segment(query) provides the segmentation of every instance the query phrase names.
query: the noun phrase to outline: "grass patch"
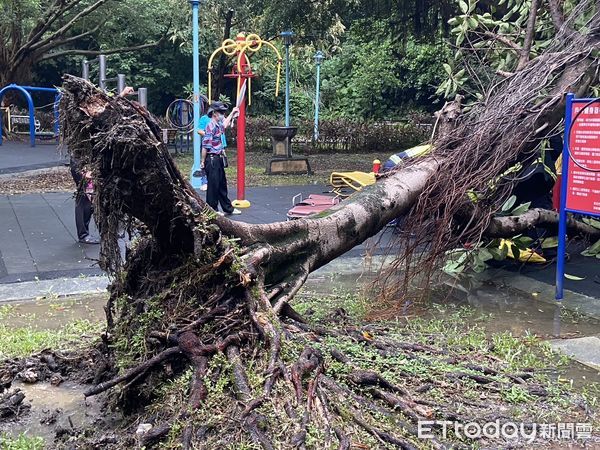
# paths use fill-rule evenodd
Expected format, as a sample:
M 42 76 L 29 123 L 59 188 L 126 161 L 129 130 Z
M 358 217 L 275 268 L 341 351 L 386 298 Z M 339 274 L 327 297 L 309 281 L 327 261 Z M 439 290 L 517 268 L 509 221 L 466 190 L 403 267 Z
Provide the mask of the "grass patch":
M 332 171 L 362 171 L 369 172 L 372 168 L 372 161 L 379 156 L 379 160 L 385 160 L 389 156 L 370 154 L 332 154 L 302 155 L 296 156 L 306 156 L 314 173 L 310 175 L 266 175 L 266 168 L 271 157 L 271 153 L 251 152 L 246 154 L 246 186 L 276 186 L 291 185 L 326 184 Z M 193 159 L 193 154 L 181 154 L 173 159 L 184 176 L 189 180 Z M 227 179 L 230 184 L 235 184 L 237 180 L 237 160 L 235 150 L 231 149 L 227 151 L 229 166 L 226 170 Z
M 0 449 L 5 450 L 42 450 L 45 448 L 45 444 L 43 438 L 39 437 L 32 436 L 28 436 L 22 433 L 15 437 L 9 435 L 3 432 L 0 436 Z
M 35 323 L 36 317 L 32 315 L 27 317 L 27 324 L 20 326 L 11 326 L 6 324 L 7 320 L 16 313 L 12 305 L 6 305 L 0 308 L 0 320 L 5 323 L 0 323 L 0 359 L 27 356 L 47 348 L 58 349 L 72 349 L 81 347 L 87 344 L 102 330 L 103 324 L 99 322 L 93 322 L 86 319 L 79 319 L 68 322 L 63 326 L 56 329 L 45 329 L 37 327 Z M 23 319 L 23 315 L 18 316 Z
M 312 323 L 331 320 L 332 313 L 345 316 L 352 321 L 361 321 L 366 318 L 368 311 L 368 300 L 362 296 L 356 294 L 339 292 L 334 289 L 331 294 L 315 294 L 310 292 L 302 291 L 298 294 L 294 300 L 293 307 L 302 315 Z
M 73 349 L 81 347 L 101 331 L 103 325 L 99 323 L 94 323 L 84 319 L 80 319 L 69 323 L 59 329 L 53 330 L 39 330 L 32 326 L 14 328 L 4 325 L 0 325 L 0 359 L 26 356 L 40 351 L 46 348 L 51 348 L 55 350 L 64 349 Z

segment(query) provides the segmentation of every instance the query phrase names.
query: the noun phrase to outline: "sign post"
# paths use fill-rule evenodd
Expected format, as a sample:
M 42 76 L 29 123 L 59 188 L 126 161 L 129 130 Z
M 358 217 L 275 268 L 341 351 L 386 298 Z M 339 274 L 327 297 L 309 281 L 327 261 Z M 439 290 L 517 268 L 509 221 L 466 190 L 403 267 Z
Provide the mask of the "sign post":
M 565 133 L 562 157 L 561 197 L 559 212 L 559 226 L 556 283 L 556 300 L 562 300 L 564 287 L 565 259 L 568 212 L 592 216 L 600 217 L 600 98 L 576 99 L 573 94 L 567 94 L 565 125 Z

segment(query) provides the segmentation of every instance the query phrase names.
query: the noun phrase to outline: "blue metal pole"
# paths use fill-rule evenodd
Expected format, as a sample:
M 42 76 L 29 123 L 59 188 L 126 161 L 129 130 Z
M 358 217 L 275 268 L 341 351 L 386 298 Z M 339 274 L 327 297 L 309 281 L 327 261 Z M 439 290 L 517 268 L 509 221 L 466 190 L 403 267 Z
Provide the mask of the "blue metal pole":
M 286 127 L 290 126 L 290 75 L 289 52 L 289 45 L 286 45 L 286 81 L 285 104 L 285 125 Z
M 314 140 L 317 141 L 319 136 L 319 114 L 320 92 L 320 63 L 317 63 L 316 82 L 315 108 L 314 132 Z
M 55 100 L 53 108 L 54 108 L 54 120 L 55 118 L 54 127 L 54 131 L 56 136 L 58 137 L 59 133 L 59 119 L 60 121 L 59 113 L 59 109 L 61 97 L 62 96 L 60 92 L 58 92 L 55 96 Z
M 199 62 L 199 23 L 198 14 L 200 0 L 190 0 L 192 7 L 192 21 L 193 43 L 193 120 L 194 124 L 193 131 L 193 139 L 194 161 L 192 166 L 190 178 L 192 187 L 197 188 L 201 188 L 201 177 L 193 175 L 200 170 L 201 156 L 201 137 L 198 133 L 200 116 L 200 111 Z
M 20 86 L 24 89 L 28 91 L 35 92 L 40 92 L 57 93 L 59 92 L 57 88 L 36 87 L 34 86 Z
M 30 143 L 31 147 L 35 147 L 35 139 L 36 135 L 35 124 L 35 108 L 31 96 L 27 91 L 26 96 L 25 94 L 28 104 L 29 117 L 30 139 Z
M 559 214 L 559 221 L 557 259 L 556 280 L 556 289 L 555 298 L 558 302 L 563 299 L 564 291 L 565 258 L 566 246 L 567 222 L 567 213 L 566 209 L 567 189 L 569 158 L 569 137 L 572 119 L 572 106 L 575 95 L 571 93 L 567 95 L 566 104 L 565 122 L 564 141 L 562 155 L 562 165 L 560 203 Z

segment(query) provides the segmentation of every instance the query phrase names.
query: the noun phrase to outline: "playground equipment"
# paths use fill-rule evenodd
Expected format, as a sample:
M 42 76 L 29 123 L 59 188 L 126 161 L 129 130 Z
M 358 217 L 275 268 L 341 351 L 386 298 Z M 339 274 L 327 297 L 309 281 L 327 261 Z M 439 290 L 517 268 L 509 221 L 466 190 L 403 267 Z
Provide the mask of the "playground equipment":
M 226 39 L 219 48 L 214 51 L 209 59 L 208 66 L 208 84 L 209 104 L 211 100 L 213 63 L 215 56 L 221 52 L 228 56 L 236 56 L 236 64 L 233 65 L 231 72 L 224 77 L 237 79 L 237 104 L 240 111 L 237 126 L 237 198 L 231 203 L 238 208 L 246 208 L 250 206 L 250 202 L 245 199 L 245 141 L 246 103 L 251 106 L 251 81 L 256 75 L 252 70 L 248 54 L 257 52 L 265 45 L 272 49 L 277 56 L 277 67 L 276 90 L 275 95 L 278 96 L 282 58 L 278 50 L 272 43 L 263 40 L 256 34 L 245 35 L 241 33 L 234 39 Z M 200 153 L 195 150 L 195 158 L 192 170 L 192 184 L 194 187 L 194 173 L 200 169 Z M 196 177 L 196 182 L 198 185 L 201 177 Z
M 82 78 L 89 81 L 90 79 L 89 75 L 90 63 L 98 63 L 98 71 L 99 75 L 98 86 L 103 90 L 107 91 L 107 83 L 117 81 L 117 92 L 120 93 L 126 88 L 126 76 L 123 74 L 119 74 L 115 77 L 107 78 L 107 55 L 99 55 L 98 58 L 91 60 L 84 59 L 82 62 Z M 138 101 L 143 107 L 147 107 L 147 88 L 140 87 L 139 89 L 132 94 L 138 96 Z
M 163 141 L 168 144 L 172 142 L 175 147 L 175 152 L 189 152 L 190 148 L 191 140 L 190 136 L 194 128 L 194 124 L 193 101 L 186 99 L 175 99 L 168 107 L 165 114 L 165 118 L 170 127 L 163 130 Z M 208 107 L 208 98 L 202 95 L 200 97 L 200 115 L 204 115 Z
M 58 136 L 59 126 L 58 116 L 59 112 L 59 104 L 61 95 L 59 90 L 55 88 L 38 87 L 28 86 L 22 86 L 15 84 L 9 84 L 0 90 L 0 104 L 6 92 L 13 90 L 20 92 L 25 97 L 28 107 L 28 115 L 20 115 L 11 113 L 10 108 L 0 108 L 0 145 L 2 145 L 2 135 L 1 130 L 3 122 L 2 109 L 5 109 L 7 114 L 8 132 L 21 133 L 13 130 L 16 125 L 29 125 L 30 146 L 35 148 L 36 138 L 53 138 Z M 31 93 L 41 92 L 54 94 L 53 111 L 54 109 L 54 123 L 52 132 L 42 132 L 40 122 L 35 115 L 35 107 Z
M 202 173 L 200 169 L 201 153 L 201 136 L 195 131 L 199 129 L 200 116 L 200 91 L 199 78 L 200 80 L 199 65 L 199 10 L 200 0 L 189 0 L 192 7 L 192 24 L 193 46 L 192 52 L 193 68 L 193 96 L 192 100 L 193 104 L 193 138 L 194 160 L 191 171 L 190 178 L 190 182 L 194 188 L 200 188 L 202 185 Z
M 319 194 L 311 194 L 305 199 L 302 198 L 302 194 L 297 194 L 292 200 L 293 207 L 287 212 L 287 220 L 293 220 L 308 217 L 312 215 L 320 213 L 340 203 L 342 199 L 340 196 L 334 196 Z

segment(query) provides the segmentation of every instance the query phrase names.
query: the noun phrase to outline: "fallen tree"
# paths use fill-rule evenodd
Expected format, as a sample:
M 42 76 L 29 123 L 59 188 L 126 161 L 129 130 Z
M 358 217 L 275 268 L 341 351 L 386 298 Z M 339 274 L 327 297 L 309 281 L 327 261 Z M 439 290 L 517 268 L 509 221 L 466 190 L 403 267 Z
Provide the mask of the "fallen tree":
M 444 354 L 440 349 L 366 336 L 355 328 L 330 329 L 308 325 L 289 304 L 310 273 L 376 233 L 397 216 L 406 214 L 405 226 L 416 233 L 415 238 L 403 241 L 404 249 L 395 267 L 404 269 L 408 281 L 417 271 L 429 276 L 438 266 L 441 253 L 468 240 L 476 242 L 489 229 L 494 235 L 517 225 L 494 220 L 492 215 L 510 192 L 512 182 L 496 183 L 492 190 L 489 183 L 516 162 L 531 159 L 538 140 L 559 124 L 566 91 L 584 92 L 596 76 L 598 15 L 592 17 L 588 34 L 578 34 L 565 41 L 562 30 L 547 53 L 534 60 L 491 92 L 488 101 L 461 118 L 453 131 L 437 140 L 435 153 L 381 178 L 377 183 L 315 218 L 263 225 L 250 225 L 217 216 L 182 177 L 161 141 L 157 123 L 142 107 L 125 99 L 109 97 L 86 81 L 66 75 L 61 106 L 61 131 L 70 153 L 92 170 L 96 185 L 96 217 L 102 238 L 100 264 L 114 276 L 106 309 L 108 326 L 104 339 L 106 362 L 96 378 L 101 381 L 85 393 L 91 397 L 121 385 L 120 395 L 112 400 L 128 412 L 154 418 L 154 427 L 142 434 L 142 443 L 147 446 L 166 438 L 179 440 L 185 449 L 203 445 L 227 431 L 235 442 L 250 442 L 262 448 L 305 448 L 310 430 L 319 430 L 327 444 L 349 449 L 352 433 L 364 432 L 381 445 L 415 449 L 415 422 L 427 418 L 449 419 L 457 413 L 419 401 L 417 396 L 373 371 L 355 368 L 351 359 L 335 348 L 324 354 L 319 344 L 332 337 L 346 336 L 388 355 Z M 230 404 L 210 424 L 199 422 L 198 415 L 215 388 L 214 374 L 231 373 Z M 160 402 L 176 382 L 190 383 L 178 414 L 165 414 Z M 134 238 L 123 263 L 117 239 L 125 227 Z M 361 409 L 379 412 L 384 418 L 402 411 L 388 422 L 368 420 Z M 329 373 L 325 362 L 334 360 L 349 368 L 341 374 Z M 484 376 L 470 373 L 460 375 L 483 385 L 491 382 Z M 475 205 L 465 194 L 472 189 L 479 194 Z M 283 434 L 278 431 L 283 419 L 290 430 Z M 507 374 L 506 382 L 516 383 L 514 375 Z M 482 374 L 499 372 L 483 367 Z M 441 449 L 443 444 L 434 439 L 432 445 Z

